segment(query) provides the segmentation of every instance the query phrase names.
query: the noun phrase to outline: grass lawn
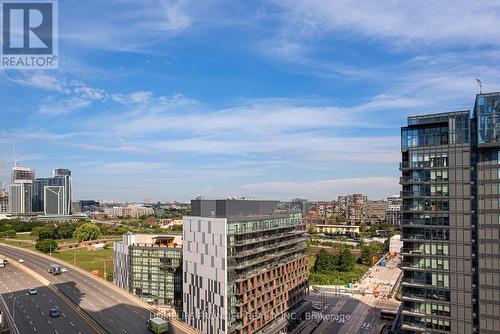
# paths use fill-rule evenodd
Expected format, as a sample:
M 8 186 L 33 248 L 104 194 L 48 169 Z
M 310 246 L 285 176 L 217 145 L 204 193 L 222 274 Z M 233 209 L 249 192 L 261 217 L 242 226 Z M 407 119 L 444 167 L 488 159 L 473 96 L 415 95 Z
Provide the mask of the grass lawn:
M 15 237 L 12 239 L 25 240 L 33 240 L 35 239 L 32 235 L 28 233 L 24 234 L 25 233 L 21 234 L 17 233 Z
M 16 241 L 10 240 L 0 239 L 0 242 L 6 244 L 23 248 L 27 248 L 30 249 L 35 250 L 35 244 L 31 244 L 23 241 Z
M 105 268 L 108 278 L 112 276 L 113 268 L 113 250 L 112 248 L 93 251 L 90 251 L 85 248 L 79 248 L 81 249 L 60 251 L 51 255 L 56 258 L 67 262 L 75 265 L 75 251 L 76 253 L 76 265 L 81 268 L 89 272 L 95 270 L 99 270 L 99 275 L 103 278 Z

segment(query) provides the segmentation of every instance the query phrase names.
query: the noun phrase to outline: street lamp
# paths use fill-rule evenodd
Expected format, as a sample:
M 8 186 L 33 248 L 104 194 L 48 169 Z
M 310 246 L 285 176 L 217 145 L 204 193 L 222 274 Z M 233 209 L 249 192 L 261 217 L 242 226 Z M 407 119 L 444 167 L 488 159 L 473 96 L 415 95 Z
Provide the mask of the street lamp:
M 25 296 L 29 296 L 29 294 L 25 294 L 21 295 L 18 297 L 17 297 L 12 293 L 13 300 L 12 307 L 12 316 L 14 324 L 15 322 L 15 304 L 18 298 Z

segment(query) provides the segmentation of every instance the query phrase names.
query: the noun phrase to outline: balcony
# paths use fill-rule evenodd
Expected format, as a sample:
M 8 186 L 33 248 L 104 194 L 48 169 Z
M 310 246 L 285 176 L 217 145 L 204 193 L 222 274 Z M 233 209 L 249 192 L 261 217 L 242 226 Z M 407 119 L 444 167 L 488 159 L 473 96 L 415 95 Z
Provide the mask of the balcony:
M 303 234 L 307 232 L 306 230 L 293 230 L 295 231 L 290 231 L 282 233 L 277 234 L 273 234 L 257 238 L 246 239 L 242 240 L 238 240 L 234 243 L 236 247 L 241 247 L 258 243 L 285 238 L 292 236 Z
M 420 267 L 414 264 L 402 262 L 400 265 L 399 264 L 400 269 L 408 271 L 420 271 L 422 272 L 431 268 L 426 268 Z
M 403 325 L 402 323 L 401 329 L 412 332 L 413 331 L 420 332 L 424 332 L 427 330 L 425 326 L 419 325 L 412 323 L 413 324 L 408 323 L 404 323 Z
M 273 227 L 269 227 L 260 229 L 256 229 L 240 230 L 234 232 L 234 235 L 237 236 L 249 234 L 254 234 L 271 231 L 276 230 L 287 229 L 294 228 L 292 229 L 297 229 L 300 227 L 306 225 L 302 222 L 299 222 L 301 223 L 290 225 L 284 225 Z
M 424 287 L 427 285 L 425 281 L 421 280 L 414 279 L 408 278 L 403 278 L 401 282 L 402 285 L 418 287 Z
M 403 308 L 401 313 L 403 314 L 401 315 L 412 316 L 420 317 L 424 317 L 427 316 L 423 313 L 417 312 L 416 310 L 412 309 L 405 309 Z
M 307 257 L 308 255 L 304 253 L 297 253 L 281 259 L 280 263 L 272 263 L 260 266 L 257 268 L 252 270 L 246 271 L 240 274 L 228 273 L 228 280 L 238 282 L 244 281 L 248 279 L 263 273 L 277 268 L 281 266 L 285 265 L 293 261 Z
M 239 252 L 235 255 L 235 258 L 241 259 L 242 258 L 250 256 L 254 256 L 261 253 L 275 250 L 291 245 L 306 241 L 309 239 L 306 237 L 302 237 L 298 238 L 292 238 L 292 239 L 274 243 L 273 244 L 264 246 L 243 251 Z M 271 240 L 273 239 L 268 239 Z
M 409 301 L 426 302 L 427 300 L 425 296 L 426 295 L 420 295 L 403 293 L 402 298 L 403 301 L 407 300 Z
M 261 256 L 251 261 L 246 261 L 242 263 L 239 263 L 233 268 L 237 270 L 242 270 L 249 267 L 262 263 L 280 258 L 282 256 L 301 251 L 307 249 L 307 245 L 305 243 L 303 244 L 298 244 L 295 246 L 289 249 L 287 249 L 277 253 L 273 253 L 268 255 Z
M 405 256 L 418 255 L 424 255 L 423 250 L 423 249 L 405 248 L 404 247 L 401 251 L 401 255 Z

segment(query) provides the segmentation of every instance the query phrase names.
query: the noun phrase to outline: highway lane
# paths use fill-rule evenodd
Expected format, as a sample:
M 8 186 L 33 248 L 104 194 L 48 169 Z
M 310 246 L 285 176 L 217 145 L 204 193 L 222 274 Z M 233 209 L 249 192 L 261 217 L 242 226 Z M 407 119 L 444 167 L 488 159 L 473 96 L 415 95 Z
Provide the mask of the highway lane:
M 16 260 L 21 258 L 25 260 L 24 265 L 33 270 L 47 279 L 55 286 L 83 309 L 97 322 L 110 333 L 124 334 L 131 333 L 136 334 L 145 333 L 149 333 L 145 325 L 149 317 L 149 311 L 137 305 L 132 301 L 118 292 L 111 289 L 97 280 L 88 277 L 79 272 L 68 269 L 68 272 L 55 276 L 50 275 L 47 271 L 51 263 L 59 263 L 56 259 L 51 260 L 32 254 L 20 249 L 14 249 L 0 244 L 0 252 Z M 60 263 L 63 267 L 65 263 Z
M 47 333 L 62 334 L 90 334 L 95 332 L 80 316 L 51 290 L 21 270 L 16 268 L 11 265 L 5 267 L 0 269 L 0 293 L 6 302 L 10 312 L 15 319 L 16 324 L 22 334 L 27 333 L 39 333 L 43 334 Z M 51 308 L 58 308 L 62 314 L 57 318 L 51 318 L 49 312 Z M 29 295 L 28 288 L 37 288 L 38 292 L 36 295 Z

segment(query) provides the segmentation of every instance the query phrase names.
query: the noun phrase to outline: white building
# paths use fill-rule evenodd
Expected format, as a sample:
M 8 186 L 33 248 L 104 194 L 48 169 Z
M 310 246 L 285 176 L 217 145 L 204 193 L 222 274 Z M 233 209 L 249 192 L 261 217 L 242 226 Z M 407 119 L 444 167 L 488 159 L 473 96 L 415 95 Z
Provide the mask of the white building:
M 403 242 L 401 239 L 401 235 L 395 235 L 391 237 L 390 240 L 389 252 L 392 253 L 400 254 L 403 247 Z

